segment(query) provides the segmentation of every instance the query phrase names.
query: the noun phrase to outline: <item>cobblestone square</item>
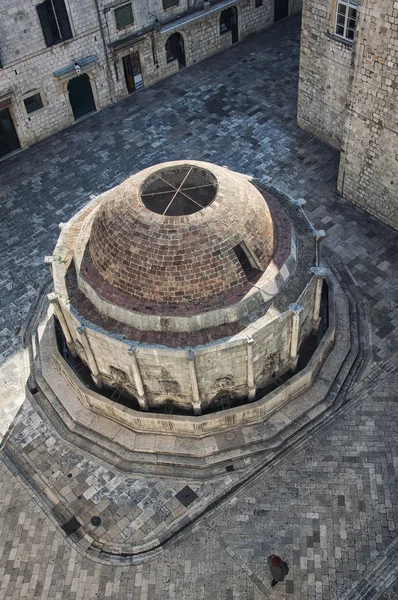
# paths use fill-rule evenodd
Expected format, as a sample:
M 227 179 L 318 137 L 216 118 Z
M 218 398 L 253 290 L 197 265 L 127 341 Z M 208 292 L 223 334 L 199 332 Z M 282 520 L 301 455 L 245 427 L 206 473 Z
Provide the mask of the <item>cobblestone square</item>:
M 212 598 L 231 600 L 287 599 L 358 600 L 368 598 L 391 600 L 398 597 L 397 479 L 398 321 L 398 233 L 341 199 L 336 192 L 338 153 L 297 128 L 296 119 L 300 22 L 294 17 L 218 55 L 157 84 L 0 163 L 1 242 L 0 353 L 0 435 L 5 436 L 0 467 L 0 600 L 155 599 L 198 600 Z M 188 485 L 194 491 L 192 506 L 212 491 L 196 482 L 155 478 L 149 486 L 138 476 L 133 480 L 112 471 L 58 437 L 24 396 L 22 334 L 31 307 L 49 277 L 43 258 L 51 253 L 58 235 L 58 223 L 66 221 L 90 199 L 151 164 L 185 158 L 210 161 L 253 176 L 306 203 L 304 208 L 317 229 L 326 230 L 325 256 L 337 255 L 349 270 L 368 309 L 371 328 L 370 361 L 336 417 L 299 446 L 292 449 L 183 530 L 140 565 L 92 558 L 59 527 L 56 515 L 42 501 L 34 480 L 28 484 L 10 457 L 8 434 L 19 454 L 40 465 L 55 496 L 60 493 L 87 521 L 101 514 L 101 523 L 91 520 L 93 529 L 103 527 L 111 542 L 120 537 L 136 543 L 173 516 L 185 513 L 177 494 Z M 266 557 L 273 551 L 286 556 L 291 567 L 286 582 L 271 589 Z M 229 479 L 211 481 L 212 488 L 230 485 L 235 475 L 228 472 Z

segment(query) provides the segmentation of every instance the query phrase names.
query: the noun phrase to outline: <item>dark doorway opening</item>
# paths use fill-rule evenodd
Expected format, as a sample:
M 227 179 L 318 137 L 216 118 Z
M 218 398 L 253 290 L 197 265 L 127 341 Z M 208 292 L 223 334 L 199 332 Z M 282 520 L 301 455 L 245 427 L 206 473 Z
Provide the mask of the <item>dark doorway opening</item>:
M 276 22 L 283 19 L 288 17 L 289 15 L 289 0 L 275 0 L 274 7 L 274 22 Z
M 83 74 L 70 80 L 68 84 L 69 98 L 75 120 L 87 114 L 96 110 L 96 108 L 92 91 L 90 80 L 87 74 Z
M 182 69 L 186 67 L 186 63 L 184 43 L 183 37 L 180 33 L 176 32 L 169 37 L 166 43 L 166 57 L 167 63 L 178 60 L 179 69 Z
M 123 65 L 127 88 L 129 93 L 134 91 L 143 87 L 143 81 L 139 53 L 134 51 L 133 53 L 123 57 Z
M 20 144 L 12 118 L 9 110 L 10 109 L 6 108 L 0 111 L 0 157 L 8 154 L 20 148 Z
M 232 44 L 236 44 L 239 40 L 238 25 L 238 20 L 237 11 L 236 7 L 231 7 L 226 9 L 221 13 L 220 18 L 220 36 L 231 30 L 232 36 Z

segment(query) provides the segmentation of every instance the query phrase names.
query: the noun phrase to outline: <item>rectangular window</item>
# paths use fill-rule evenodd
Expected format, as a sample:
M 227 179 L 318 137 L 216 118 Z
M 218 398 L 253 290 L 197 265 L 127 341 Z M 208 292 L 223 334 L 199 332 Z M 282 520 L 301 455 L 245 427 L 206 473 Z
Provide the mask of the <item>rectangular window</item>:
M 263 4 L 263 0 L 255 0 L 255 7 L 257 8 L 262 6 Z
M 163 9 L 166 10 L 171 7 L 176 6 L 179 4 L 179 0 L 162 0 Z
M 114 10 L 116 25 L 117 29 L 119 30 L 126 27 L 134 22 L 132 7 L 133 6 L 129 3 Z
M 246 246 L 243 241 L 232 249 L 233 250 L 240 264 L 240 265 L 248 280 L 256 281 L 261 273 L 256 262 L 250 254 Z
M 354 0 L 338 0 L 337 5 L 335 32 L 338 35 L 350 41 L 353 41 L 357 16 L 358 1 Z
M 47 47 L 49 47 L 62 41 L 73 37 L 64 0 L 47 0 L 36 6 Z
M 43 104 L 40 93 L 37 93 L 24 99 L 25 109 L 26 107 L 26 112 L 29 114 L 42 108 L 43 108 Z
M 249 275 L 252 269 L 252 266 L 250 261 L 246 253 L 241 245 L 238 245 L 233 248 L 233 250 L 243 270 L 247 277 Z

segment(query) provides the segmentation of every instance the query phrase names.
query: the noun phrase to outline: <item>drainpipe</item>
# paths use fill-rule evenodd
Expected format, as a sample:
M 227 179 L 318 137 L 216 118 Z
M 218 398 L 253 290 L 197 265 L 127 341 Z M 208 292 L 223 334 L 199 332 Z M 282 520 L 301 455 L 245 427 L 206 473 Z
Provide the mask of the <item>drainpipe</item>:
M 114 94 L 114 89 L 111 72 L 111 68 L 108 54 L 108 50 L 106 42 L 101 19 L 101 15 L 99 5 L 99 0 L 94 0 L 95 5 L 97 14 L 97 17 L 100 29 L 101 38 L 104 50 L 106 63 L 106 67 L 108 86 L 110 93 L 111 97 L 111 101 L 113 102 L 115 101 Z

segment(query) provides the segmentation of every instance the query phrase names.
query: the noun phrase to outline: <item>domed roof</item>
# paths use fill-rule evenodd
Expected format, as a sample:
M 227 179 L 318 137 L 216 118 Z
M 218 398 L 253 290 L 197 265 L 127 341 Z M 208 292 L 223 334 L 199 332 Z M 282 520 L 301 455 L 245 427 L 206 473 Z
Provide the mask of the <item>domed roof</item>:
M 118 293 L 148 303 L 180 305 L 200 303 L 246 286 L 249 280 L 265 270 L 274 253 L 274 228 L 270 212 L 263 196 L 244 176 L 212 164 L 194 161 L 177 161 L 150 167 L 131 177 L 109 192 L 97 211 L 93 220 L 85 260 L 101 279 L 105 280 L 113 296 Z

